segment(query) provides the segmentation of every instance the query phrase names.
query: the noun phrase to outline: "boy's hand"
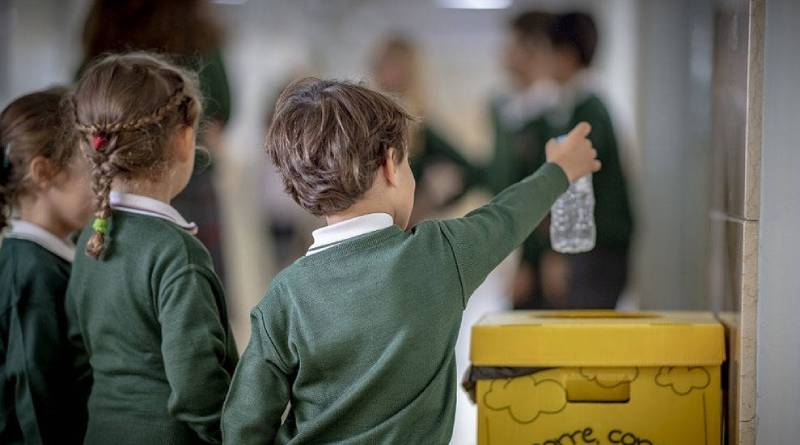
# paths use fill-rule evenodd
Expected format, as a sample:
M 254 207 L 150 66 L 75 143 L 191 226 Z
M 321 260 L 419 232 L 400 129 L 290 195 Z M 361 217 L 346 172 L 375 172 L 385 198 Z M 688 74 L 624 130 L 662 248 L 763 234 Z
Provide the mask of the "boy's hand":
M 546 148 L 547 161 L 560 166 L 567 176 L 570 182 L 572 182 L 581 177 L 600 170 L 602 164 L 597 159 L 597 152 L 593 147 L 591 142 L 587 137 L 591 130 L 591 126 L 585 122 L 581 122 L 560 141 L 552 139 L 547 143 Z

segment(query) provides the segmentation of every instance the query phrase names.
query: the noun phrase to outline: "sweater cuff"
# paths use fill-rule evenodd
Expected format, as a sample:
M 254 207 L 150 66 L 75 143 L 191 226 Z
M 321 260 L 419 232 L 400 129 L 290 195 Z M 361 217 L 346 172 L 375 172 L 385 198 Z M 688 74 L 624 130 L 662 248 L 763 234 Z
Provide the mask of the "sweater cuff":
M 558 165 L 554 163 L 546 162 L 541 168 L 543 174 L 545 174 L 552 179 L 555 185 L 560 189 L 560 193 L 564 192 L 569 188 L 570 182 L 568 177 L 562 168 Z

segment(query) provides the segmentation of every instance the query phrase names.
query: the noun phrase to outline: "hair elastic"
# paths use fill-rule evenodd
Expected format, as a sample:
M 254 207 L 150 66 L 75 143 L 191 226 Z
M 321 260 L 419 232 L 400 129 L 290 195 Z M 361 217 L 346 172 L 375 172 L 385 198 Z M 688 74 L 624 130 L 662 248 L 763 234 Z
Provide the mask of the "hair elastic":
M 104 147 L 108 142 L 108 138 L 104 135 L 100 133 L 94 133 L 91 140 L 92 146 L 95 151 L 99 152 L 103 151 Z
M 95 231 L 104 235 L 108 233 L 109 226 L 109 222 L 107 218 L 95 218 L 93 222 L 92 227 Z

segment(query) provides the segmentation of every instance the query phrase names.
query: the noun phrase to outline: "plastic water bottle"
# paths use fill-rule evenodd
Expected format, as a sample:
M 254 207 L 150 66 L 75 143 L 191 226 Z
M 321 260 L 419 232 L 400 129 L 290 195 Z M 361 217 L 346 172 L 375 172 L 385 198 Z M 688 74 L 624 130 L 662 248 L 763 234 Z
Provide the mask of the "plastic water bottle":
M 588 174 L 571 183 L 567 191 L 557 199 L 551 209 L 550 238 L 552 247 L 556 252 L 565 253 L 578 253 L 587 252 L 595 248 L 596 238 L 596 228 L 594 220 L 594 208 L 595 202 L 592 181 L 592 175 Z M 563 139 L 563 135 L 559 140 Z

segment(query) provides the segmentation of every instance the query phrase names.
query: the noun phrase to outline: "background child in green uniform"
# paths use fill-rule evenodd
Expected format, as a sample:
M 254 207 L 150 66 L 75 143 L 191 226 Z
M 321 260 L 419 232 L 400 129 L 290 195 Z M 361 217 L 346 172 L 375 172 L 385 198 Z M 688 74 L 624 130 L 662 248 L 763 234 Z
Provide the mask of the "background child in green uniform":
M 600 168 L 587 137 L 589 126 L 582 123 L 561 143 L 548 144 L 548 163 L 533 175 L 507 189 L 488 204 L 457 220 L 424 222 L 406 232 L 414 201 L 415 182 L 408 160 L 408 114 L 388 97 L 362 86 L 341 82 L 306 79 L 289 86 L 279 99 L 267 139 L 267 149 L 283 178 L 288 193 L 307 211 L 325 217 L 329 225 L 314 232 L 314 243 L 306 254 L 274 279 L 266 295 L 252 312 L 252 336 L 235 375 L 222 417 L 225 443 L 447 444 L 452 434 L 457 384 L 454 351 L 463 309 L 474 290 L 501 261 L 526 238 L 573 179 Z M 289 401 L 292 405 L 285 423 L 280 421 Z
M 77 255 L 69 286 L 67 311 L 72 339 L 85 347 L 93 382 L 88 404 L 89 419 L 86 437 L 87 444 L 175 444 L 218 443 L 221 439 L 219 423 L 222 405 L 237 358 L 222 289 L 207 251 L 194 236 L 197 229 L 168 204 L 186 186 L 192 171 L 195 149 L 195 136 L 202 109 L 196 76 L 155 56 L 139 54 L 106 57 L 85 69 L 74 93 L 75 126 L 79 131 L 82 150 L 90 158 L 97 211 L 94 223 L 82 233 L 78 245 L 86 251 Z
M 67 126 L 65 99 L 68 95 L 67 88 L 56 87 L 20 97 L 7 106 L 0 116 L 0 230 L 11 224 L 0 249 L 0 444 L 81 444 L 85 424 L 85 397 L 74 383 L 70 374 L 71 362 L 66 330 L 64 300 L 75 249 L 69 237 L 89 221 L 92 209 L 87 164 Z M 8 221 L 9 212 L 15 217 Z
M 616 133 L 609 113 L 605 105 L 592 89 L 586 73 L 593 61 L 598 40 L 598 32 L 591 15 L 576 12 L 558 15 L 551 26 L 550 37 L 554 52 L 552 73 L 559 86 L 560 95 L 556 109 L 547 115 L 548 137 L 554 137 L 564 133 L 579 122 L 588 122 L 593 127 L 590 137 L 604 168 L 593 177 L 595 200 L 595 220 L 597 232 L 596 247 L 591 252 L 566 256 L 568 283 L 565 300 L 558 306 L 569 308 L 602 308 L 613 309 L 627 281 L 629 252 L 633 231 L 633 218 L 626 179 L 622 167 Z
M 395 97 L 409 113 L 415 116 L 426 116 L 425 120 L 411 127 L 409 142 L 409 153 L 412 171 L 417 182 L 415 204 L 411 219 L 412 224 L 427 218 L 464 196 L 469 189 L 482 183 L 484 179 L 484 175 L 480 168 L 474 165 L 433 125 L 427 116 L 426 93 L 421 78 L 420 59 L 416 45 L 410 38 L 402 35 L 393 35 L 382 40 L 373 51 L 372 62 L 372 76 L 379 90 Z
M 488 185 L 494 193 L 499 193 L 507 187 L 529 175 L 546 162 L 544 146 L 550 137 L 544 114 L 554 106 L 557 99 L 557 85 L 550 75 L 552 60 L 552 46 L 548 35 L 555 15 L 546 12 L 533 10 L 520 13 L 508 23 L 508 36 L 503 55 L 503 64 L 510 86 L 507 92 L 494 98 L 490 106 L 490 113 L 494 134 L 494 156 L 487 170 Z M 512 293 L 515 308 L 542 308 L 545 297 L 544 279 L 540 262 L 541 246 L 549 246 L 547 221 L 543 221 L 523 244 L 523 259 L 515 277 Z

